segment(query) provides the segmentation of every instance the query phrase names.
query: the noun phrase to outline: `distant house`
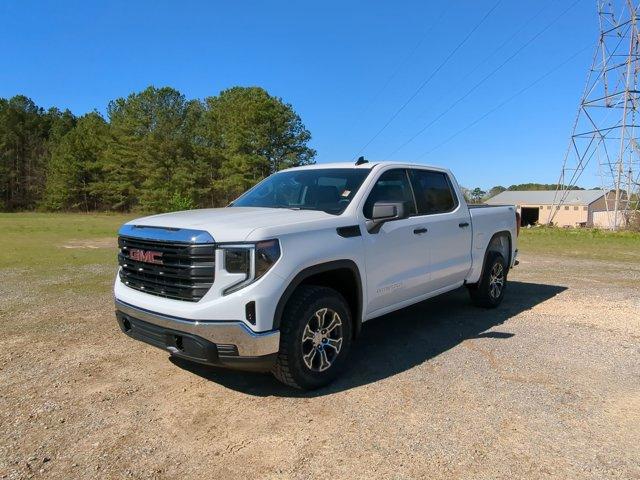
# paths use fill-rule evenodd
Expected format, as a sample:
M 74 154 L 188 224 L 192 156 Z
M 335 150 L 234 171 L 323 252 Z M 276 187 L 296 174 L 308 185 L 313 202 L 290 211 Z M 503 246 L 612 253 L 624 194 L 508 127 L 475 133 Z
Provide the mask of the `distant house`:
M 596 212 L 606 212 L 605 190 L 571 190 L 569 191 L 559 191 L 556 195 L 556 191 L 505 191 L 489 199 L 485 203 L 491 205 L 516 205 L 521 215 L 521 225 L 548 224 L 554 207 L 556 210 L 555 215 L 551 221 L 556 226 L 589 226 L 608 227 L 608 220 L 606 216 Z M 569 192 L 561 206 L 556 205 L 566 192 Z M 608 196 L 611 208 L 614 192 L 609 192 Z

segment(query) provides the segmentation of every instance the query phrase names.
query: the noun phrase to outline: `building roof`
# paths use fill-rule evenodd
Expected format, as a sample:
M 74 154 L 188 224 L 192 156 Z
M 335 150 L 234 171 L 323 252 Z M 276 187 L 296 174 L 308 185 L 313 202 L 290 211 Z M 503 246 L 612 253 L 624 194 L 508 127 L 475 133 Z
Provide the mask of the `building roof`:
M 556 191 L 505 191 L 485 201 L 486 204 L 529 205 L 550 205 L 554 204 L 554 199 L 557 204 L 562 199 L 566 190 L 559 191 L 556 197 Z M 605 195 L 605 190 L 570 190 L 563 203 L 563 204 L 574 205 L 588 205 Z

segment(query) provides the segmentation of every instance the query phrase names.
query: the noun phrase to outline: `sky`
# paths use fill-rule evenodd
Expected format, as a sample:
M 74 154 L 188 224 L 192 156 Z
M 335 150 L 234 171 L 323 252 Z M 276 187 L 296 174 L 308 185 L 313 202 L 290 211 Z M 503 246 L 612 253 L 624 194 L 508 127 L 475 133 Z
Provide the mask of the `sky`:
M 317 162 L 348 161 L 362 155 L 371 160 L 395 160 L 450 167 L 462 185 L 472 188 L 533 182 L 557 183 L 598 34 L 595 0 L 484 0 L 432 1 L 325 0 L 321 2 L 247 1 L 53 1 L 5 0 L 0 3 L 0 98 L 24 93 L 40 106 L 66 108 L 79 115 L 96 109 L 104 114 L 108 101 L 151 86 L 172 86 L 190 98 L 205 98 L 233 86 L 260 86 L 292 105 L 312 134 L 311 146 L 317 150 Z M 600 185 L 595 172 L 583 175 L 582 187 Z

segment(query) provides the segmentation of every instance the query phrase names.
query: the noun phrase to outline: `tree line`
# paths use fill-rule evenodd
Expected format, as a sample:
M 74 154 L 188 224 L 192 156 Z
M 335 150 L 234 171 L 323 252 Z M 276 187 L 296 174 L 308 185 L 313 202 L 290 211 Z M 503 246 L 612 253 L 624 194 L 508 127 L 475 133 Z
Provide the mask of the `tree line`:
M 505 191 L 547 191 L 551 190 L 555 191 L 558 187 L 558 184 L 526 183 L 524 184 L 515 184 L 508 187 L 500 186 L 495 186 L 487 191 L 483 190 L 479 187 L 475 187 L 474 189 L 467 189 L 463 187 L 463 193 L 467 202 L 478 204 L 485 200 L 487 200 Z M 576 186 L 569 187 L 569 186 L 562 185 L 561 189 L 584 190 L 584 188 Z
M 166 211 L 191 208 L 224 206 L 245 190 L 270 174 L 284 168 L 313 163 L 316 152 L 307 145 L 311 136 L 292 106 L 256 87 L 234 87 L 202 100 L 190 100 L 172 87 L 150 88 L 109 102 L 104 116 L 96 111 L 80 116 L 55 108 L 43 109 L 22 94 L 8 99 L 0 98 L 0 211 L 41 210 L 114 211 Z

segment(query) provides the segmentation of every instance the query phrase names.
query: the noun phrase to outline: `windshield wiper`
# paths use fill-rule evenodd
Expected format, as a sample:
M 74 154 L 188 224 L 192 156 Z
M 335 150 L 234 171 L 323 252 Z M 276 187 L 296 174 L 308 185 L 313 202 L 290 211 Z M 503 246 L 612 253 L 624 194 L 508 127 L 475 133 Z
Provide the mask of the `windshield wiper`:
M 286 207 L 292 210 L 301 210 L 320 211 L 332 215 L 338 215 L 342 212 L 322 209 L 318 208 L 306 207 Z

